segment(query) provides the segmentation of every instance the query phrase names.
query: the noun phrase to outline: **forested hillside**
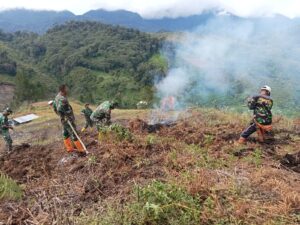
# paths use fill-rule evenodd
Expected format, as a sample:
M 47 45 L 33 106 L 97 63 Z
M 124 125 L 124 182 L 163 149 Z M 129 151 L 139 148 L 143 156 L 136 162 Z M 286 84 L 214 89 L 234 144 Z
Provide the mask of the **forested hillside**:
M 71 89 L 72 96 L 80 101 L 95 103 L 107 99 L 113 99 L 119 101 L 122 107 L 131 107 L 141 100 L 152 101 L 153 81 L 166 73 L 166 63 L 159 53 L 161 40 L 148 34 L 136 30 L 112 26 L 94 22 L 71 22 L 55 27 L 42 36 L 32 33 L 18 32 L 11 34 L 0 32 L 0 39 L 0 80 L 17 84 L 16 93 L 19 101 L 48 98 L 56 92 L 55 87 L 60 83 L 67 83 Z M 18 92 L 23 94 L 18 96 Z

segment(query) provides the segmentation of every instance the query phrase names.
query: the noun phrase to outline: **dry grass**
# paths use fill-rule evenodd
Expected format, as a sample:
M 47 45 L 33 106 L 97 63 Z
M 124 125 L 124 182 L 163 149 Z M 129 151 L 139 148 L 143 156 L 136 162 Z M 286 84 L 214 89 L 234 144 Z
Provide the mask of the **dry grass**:
M 116 142 L 109 140 L 100 143 L 92 148 L 92 156 L 87 159 L 83 159 L 67 166 L 53 169 L 51 174 L 44 174 L 45 178 L 39 177 L 28 181 L 26 193 L 31 199 L 30 206 L 25 202 L 28 223 L 37 224 L 52 222 L 59 224 L 122 224 L 120 216 L 124 209 L 124 205 L 131 203 L 133 187 L 137 184 L 144 185 L 150 182 L 155 178 L 178 186 L 184 189 L 201 204 L 201 224 L 299 224 L 300 200 L 300 183 L 299 174 L 286 169 L 280 168 L 278 159 L 287 152 L 295 152 L 299 150 L 300 140 L 297 133 L 298 122 L 292 119 L 284 118 L 274 122 L 275 142 L 269 145 L 261 145 L 253 140 L 246 146 L 237 146 L 233 143 L 247 124 L 249 119 L 249 114 L 242 115 L 213 109 L 195 109 L 185 112 L 179 116 L 180 120 L 175 126 L 163 129 L 153 134 L 146 134 L 137 131 L 133 142 Z M 28 112 L 36 113 L 41 117 L 33 122 L 17 128 L 16 132 L 30 133 L 27 140 L 44 146 L 49 151 L 51 162 L 56 165 L 62 151 L 56 141 L 60 134 L 59 121 L 57 117 L 45 103 L 34 104 Z M 125 124 L 130 120 L 137 118 L 146 119 L 150 113 L 146 110 L 114 110 L 112 118 Z M 83 106 L 76 103 L 72 103 L 77 114 Z M 97 135 L 83 137 L 86 142 L 90 143 Z M 45 130 L 50 130 L 44 137 L 37 136 Z M 36 168 L 30 167 L 33 176 L 36 172 Z M 237 151 L 243 152 L 238 157 L 233 154 Z M 83 122 L 83 118 L 78 116 L 79 124 Z M 56 146 L 49 145 L 52 141 Z M 106 221 L 116 221 L 111 223 Z

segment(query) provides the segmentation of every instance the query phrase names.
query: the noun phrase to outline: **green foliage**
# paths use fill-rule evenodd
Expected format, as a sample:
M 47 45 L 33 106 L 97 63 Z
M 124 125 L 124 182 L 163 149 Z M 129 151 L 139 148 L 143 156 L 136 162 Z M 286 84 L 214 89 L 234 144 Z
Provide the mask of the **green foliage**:
M 168 65 L 166 59 L 159 54 L 156 54 L 151 57 L 148 62 L 142 63 L 141 63 L 137 69 L 136 79 L 140 81 L 142 84 L 147 85 L 153 85 L 153 78 L 157 78 L 158 79 L 162 77 L 166 74 L 168 69 L 167 66 Z
M 96 156 L 92 155 L 88 157 L 87 164 L 89 166 L 93 166 L 97 164 L 97 160 Z
M 99 134 L 100 139 L 104 138 L 103 135 L 106 137 L 108 137 L 108 136 L 114 140 L 121 141 L 125 140 L 127 141 L 131 141 L 133 140 L 133 136 L 131 132 L 126 128 L 119 124 L 113 124 L 111 125 L 106 127 L 102 127 L 100 131 L 100 136 Z
M 23 194 L 22 191 L 22 190 L 17 184 L 15 181 L 5 175 L 1 174 L 0 175 L 0 200 L 4 199 L 8 199 L 17 200 L 21 198 Z
M 108 225 L 112 224 L 135 225 L 184 225 L 182 224 L 196 225 L 200 224 L 201 220 L 201 206 L 198 198 L 191 195 L 184 189 L 178 186 L 158 181 L 154 181 L 145 187 L 136 186 L 134 199 L 133 199 L 121 208 L 113 207 L 107 207 L 106 211 L 100 215 L 88 216 L 83 215 L 78 219 L 80 224 L 87 224 L 92 225 L 97 224 Z
M 65 83 L 69 84 L 73 88 L 72 93 L 79 101 L 100 102 L 109 99 L 113 96 L 117 99 L 121 107 L 125 108 L 134 107 L 138 101 L 142 100 L 147 96 L 152 96 L 151 89 L 146 86 L 152 86 L 154 78 L 158 75 L 156 71 L 160 70 L 158 65 L 151 61 L 151 57 L 159 51 L 160 43 L 158 39 L 151 36 L 132 29 L 111 26 L 93 22 L 71 22 L 64 25 L 58 26 L 48 31 L 47 34 L 37 39 L 38 44 L 45 46 L 47 50 L 44 56 L 38 61 L 39 65 L 44 72 L 55 75 L 57 77 L 65 77 Z M 141 65 L 147 66 L 146 70 L 140 70 Z M 149 90 L 144 94 L 144 90 Z M 145 80 L 147 76 L 147 83 Z
M 117 124 L 111 124 L 113 125 L 109 126 L 108 131 L 114 134 L 119 141 L 125 140 L 130 141 L 132 141 L 133 137 L 132 133 L 126 128 L 121 125 Z
M 12 76 L 16 75 L 17 67 L 17 66 L 16 62 L 11 59 L 8 55 L 8 52 L 0 49 L 0 73 L 7 74 Z
M 199 224 L 200 220 L 200 205 L 197 199 L 192 196 L 186 192 L 186 190 L 174 185 L 157 181 L 153 181 L 152 183 L 145 187 L 136 187 L 136 198 L 134 202 L 130 204 L 126 207 L 126 213 L 124 213 L 124 224 L 157 224 L 166 225 L 170 224 L 174 225 L 187 224 Z
M 24 101 L 37 101 L 44 98 L 46 94 L 47 86 L 39 80 L 35 80 L 34 75 L 35 77 L 35 72 L 31 69 L 27 69 L 23 68 L 25 69 L 20 69 L 17 74 L 15 81 L 16 86 L 15 99 L 15 103 L 20 103 Z
M 262 163 L 262 150 L 257 148 L 257 149 L 244 159 L 246 161 L 250 163 L 256 165 L 254 166 L 259 167 Z
M 137 102 L 144 100 L 148 102 L 152 102 L 153 90 L 153 82 L 156 77 L 164 76 L 166 72 L 167 63 L 159 54 L 161 40 L 151 35 L 136 30 L 123 28 L 116 26 L 107 25 L 95 22 L 68 22 L 66 24 L 54 27 L 45 34 L 39 36 L 33 33 L 19 32 L 10 35 L 0 32 L 0 39 L 5 47 L 3 51 L 0 51 L 0 74 L 17 75 L 17 80 L 24 80 L 25 84 L 21 85 L 22 91 L 19 91 L 19 100 L 30 100 L 34 101 L 41 98 L 47 98 L 45 94 L 38 91 L 46 89 L 39 86 L 45 85 L 50 93 L 54 95 L 58 88 L 49 87 L 48 83 L 66 83 L 70 88 L 72 97 L 83 102 L 98 103 L 112 98 L 120 103 L 120 107 L 125 108 L 132 108 L 136 106 Z M 39 78 L 45 75 L 52 81 L 38 83 L 36 79 L 32 79 L 32 76 Z M 40 92 L 36 94 L 26 94 L 24 86 L 29 87 L 33 87 L 33 92 Z M 30 68 L 35 75 L 28 75 L 28 73 L 23 71 L 23 67 Z M 20 93 L 24 93 L 24 97 L 20 97 Z
M 158 141 L 156 136 L 151 134 L 149 134 L 148 136 L 147 134 L 146 141 L 147 145 L 153 145 L 157 143 L 157 141 Z
M 193 157 L 197 158 L 197 160 L 195 166 L 201 168 L 205 167 L 206 168 L 216 169 L 226 167 L 228 163 L 231 163 L 228 161 L 226 161 L 220 158 L 217 159 L 211 155 L 210 149 L 206 147 L 204 148 L 202 148 L 196 145 L 188 145 L 186 149 L 184 150 L 186 151 L 191 154 L 192 154 Z M 207 135 L 204 141 L 204 143 L 207 145 L 211 144 L 212 138 L 211 140 L 211 136 Z
M 98 83 L 98 77 L 93 74 L 91 70 L 85 68 L 79 67 L 77 67 L 69 73 L 65 78 L 65 83 L 67 83 L 73 97 L 80 100 L 81 102 L 96 103 L 95 99 L 96 95 L 95 91 Z
M 214 138 L 214 136 L 206 134 L 204 134 L 204 139 L 203 143 L 205 146 L 209 146 L 209 145 L 213 144 Z

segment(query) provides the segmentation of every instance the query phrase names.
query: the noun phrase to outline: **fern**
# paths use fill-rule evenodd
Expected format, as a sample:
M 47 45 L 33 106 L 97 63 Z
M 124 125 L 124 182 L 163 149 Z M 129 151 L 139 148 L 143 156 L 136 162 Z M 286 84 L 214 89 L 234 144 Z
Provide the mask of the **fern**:
M 0 200 L 5 199 L 19 200 L 23 195 L 23 193 L 21 187 L 13 180 L 7 176 L 3 174 L 0 174 Z

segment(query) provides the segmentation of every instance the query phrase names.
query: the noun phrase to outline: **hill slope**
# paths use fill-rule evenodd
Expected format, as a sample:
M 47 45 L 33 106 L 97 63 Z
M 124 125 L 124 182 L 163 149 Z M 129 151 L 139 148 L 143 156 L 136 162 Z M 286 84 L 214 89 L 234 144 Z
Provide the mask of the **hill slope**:
M 32 62 L 28 62 L 22 59 L 22 53 L 13 45 L 10 44 L 15 36 L 11 34 L 0 32 L 0 83 L 2 83 L 15 86 L 12 94 L 10 91 L 11 98 L 4 97 L 4 100 L 0 103 L 3 105 L 8 105 L 13 102 L 5 102 L 3 101 L 14 99 L 14 103 L 20 103 L 27 100 L 31 101 L 35 101 L 46 98 L 48 94 L 50 94 L 52 89 L 57 86 L 57 82 L 53 79 L 42 72 Z
M 192 224 L 299 224 L 300 197 L 299 175 L 288 168 L 280 165 L 279 161 L 288 152 L 292 153 L 299 150 L 299 122 L 284 118 L 274 125 L 274 136 L 270 136 L 267 143 L 262 145 L 251 139 L 247 146 L 236 146 L 233 141 L 238 138 L 240 132 L 248 123 L 248 117 L 217 110 L 199 109 L 183 113 L 178 121 L 170 126 L 157 125 L 155 130 L 149 128 L 148 124 L 139 119 L 147 120 L 148 111 L 114 111 L 112 117 L 114 121 L 128 127 L 133 135 L 134 141 L 119 140 L 114 135 L 98 142 L 96 132 L 81 134 L 91 154 L 86 158 L 75 158 L 67 160 L 60 135 L 59 120 L 45 102 L 32 105 L 29 112 L 38 114 L 40 118 L 31 124 L 17 127 L 13 136 L 18 144 L 25 140 L 30 141 L 31 147 L 24 145 L 17 146 L 12 154 L 1 157 L 0 169 L 21 184 L 24 189 L 24 197 L 18 201 L 3 199 L 0 204 L 0 223 L 25 224 L 32 220 L 36 224 L 80 224 L 84 225 L 101 224 L 150 224 L 163 225 L 168 224 L 177 225 Z M 73 103 L 76 114 L 83 107 Z M 82 119 L 77 115 L 78 124 L 83 125 Z
M 81 101 L 96 102 L 112 98 L 119 101 L 123 107 L 131 107 L 141 100 L 152 101 L 152 86 L 154 78 L 164 76 L 166 65 L 159 54 L 161 40 L 150 35 L 136 30 L 110 26 L 94 22 L 70 22 L 63 25 L 57 26 L 42 35 L 19 32 L 12 34 L 1 33 L 0 42 L 3 46 L 2 50 L 2 58 L 0 58 L 0 79 L 9 78 L 14 82 L 17 82 L 18 74 L 26 74 L 19 79 L 33 80 L 31 76 L 38 78 L 42 75 L 56 83 L 68 83 L 74 98 L 80 99 Z M 35 86 L 48 86 L 48 83 L 41 81 Z M 21 88 L 20 94 L 31 85 L 30 84 Z M 53 94 L 57 91 L 51 85 L 52 92 Z M 23 96 L 23 100 L 27 100 Z

